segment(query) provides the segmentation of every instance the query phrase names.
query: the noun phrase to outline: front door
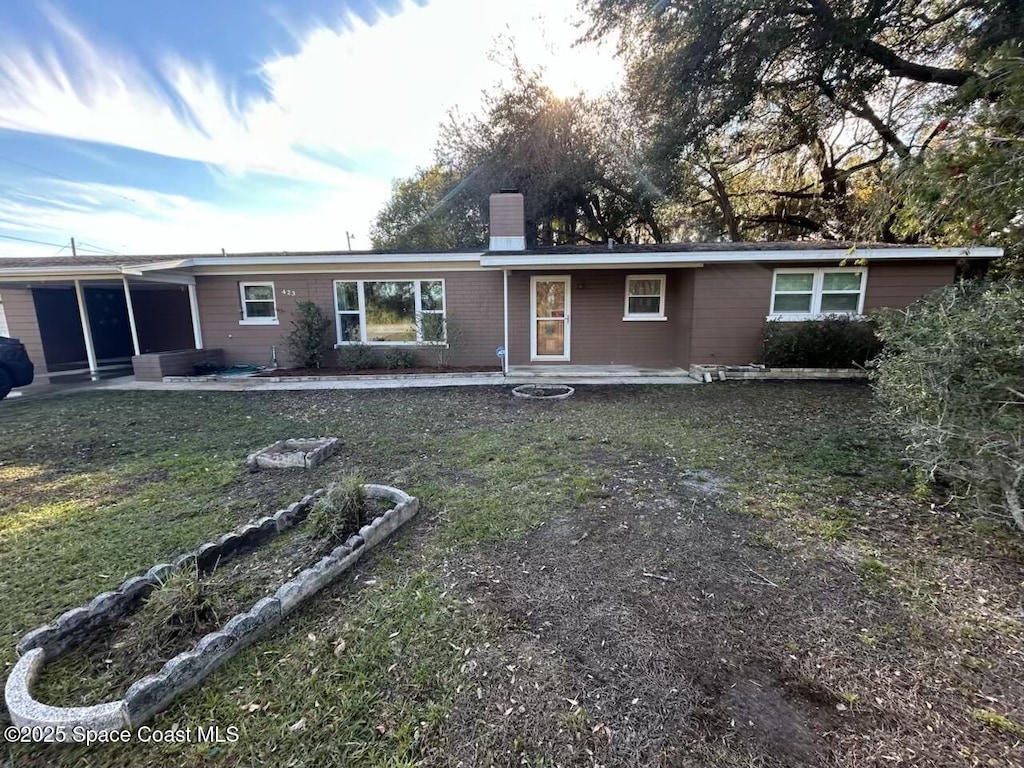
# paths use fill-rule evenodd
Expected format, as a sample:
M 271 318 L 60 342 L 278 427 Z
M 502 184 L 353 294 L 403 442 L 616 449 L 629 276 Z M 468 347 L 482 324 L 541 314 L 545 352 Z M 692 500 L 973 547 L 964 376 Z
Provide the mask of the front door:
M 531 340 L 531 360 L 569 361 L 570 357 L 570 277 L 562 277 L 532 276 L 531 281 L 531 307 L 532 311 Z

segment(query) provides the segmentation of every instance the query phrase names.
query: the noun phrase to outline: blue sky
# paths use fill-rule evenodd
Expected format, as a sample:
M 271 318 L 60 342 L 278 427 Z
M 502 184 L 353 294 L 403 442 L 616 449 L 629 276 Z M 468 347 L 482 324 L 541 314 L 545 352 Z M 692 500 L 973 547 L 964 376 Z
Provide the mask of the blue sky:
M 622 76 L 611 45 L 576 47 L 575 0 L 178 0 L 168 3 L 122 0 L 56 1 L 4 0 L 0 16 L 0 256 L 53 255 L 74 236 L 86 252 L 151 253 L 345 248 L 347 230 L 355 234 L 353 248 L 369 247 L 369 222 L 388 198 L 391 180 L 429 162 L 438 125 L 452 107 L 474 111 L 484 89 L 494 87 L 505 75 L 494 54 L 504 36 L 513 38 L 518 57 L 529 67 L 541 67 L 556 93 L 604 92 Z

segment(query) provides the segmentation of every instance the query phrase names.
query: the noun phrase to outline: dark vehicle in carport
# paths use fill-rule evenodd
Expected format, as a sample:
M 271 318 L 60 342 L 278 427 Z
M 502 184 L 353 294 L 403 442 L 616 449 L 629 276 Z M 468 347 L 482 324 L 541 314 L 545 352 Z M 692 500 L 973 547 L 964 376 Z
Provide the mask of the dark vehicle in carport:
M 32 383 L 34 376 L 34 367 L 27 353 L 24 345 L 17 339 L 0 336 L 0 400 L 6 397 L 13 388 L 26 386 Z

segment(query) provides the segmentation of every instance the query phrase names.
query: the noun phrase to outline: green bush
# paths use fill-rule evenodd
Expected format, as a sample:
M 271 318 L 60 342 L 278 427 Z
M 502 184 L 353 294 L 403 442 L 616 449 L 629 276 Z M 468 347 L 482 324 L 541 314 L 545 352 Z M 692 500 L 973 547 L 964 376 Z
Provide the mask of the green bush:
M 796 367 L 841 368 L 862 367 L 880 351 L 880 343 L 876 335 L 874 325 L 870 320 L 853 319 L 843 316 L 832 316 L 817 320 L 794 322 L 768 321 L 765 325 L 763 340 L 764 364 L 773 367 Z
M 408 369 L 416 366 L 416 354 L 411 350 L 398 347 L 387 348 L 383 356 L 383 366 L 387 369 Z
M 981 513 L 1012 520 L 1024 532 L 1024 514 L 1021 497 L 1024 492 L 1024 282 L 969 281 L 938 290 L 903 312 L 892 312 L 878 316 L 878 333 L 885 345 L 873 372 L 875 390 L 891 421 L 907 441 L 909 457 L 933 479 L 939 476 L 953 484 L 956 493 L 973 501 Z
M 376 367 L 377 363 L 372 349 L 369 345 L 363 344 L 351 344 L 343 346 L 339 349 L 338 356 L 340 367 L 346 370 L 364 370 Z
M 321 368 L 325 353 L 331 347 L 331 333 L 332 321 L 318 305 L 310 301 L 297 301 L 295 309 L 295 316 L 293 322 L 294 329 L 287 338 L 286 342 L 291 358 L 297 366 L 305 368 Z

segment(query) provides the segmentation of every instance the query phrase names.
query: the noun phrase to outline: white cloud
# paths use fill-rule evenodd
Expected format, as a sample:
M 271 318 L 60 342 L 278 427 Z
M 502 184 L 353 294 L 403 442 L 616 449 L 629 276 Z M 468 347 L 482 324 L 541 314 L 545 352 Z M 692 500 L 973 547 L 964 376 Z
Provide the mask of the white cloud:
M 128 196 L 140 201 L 134 213 L 102 196 L 93 200 L 89 214 L 119 225 L 117 232 L 131 232 L 132 250 L 164 251 L 166 241 L 189 242 L 193 234 L 163 230 L 154 220 L 176 220 L 182 227 L 210 226 L 209 238 L 251 243 L 254 231 L 274 238 L 291 230 L 292 242 L 273 246 L 300 250 L 299 240 L 326 235 L 340 220 L 360 234 L 362 246 L 368 245 L 368 223 L 387 199 L 390 174 L 406 175 L 430 160 L 438 126 L 452 107 L 475 110 L 483 90 L 494 86 L 504 72 L 488 55 L 501 35 L 513 36 L 518 57 L 527 67 L 546 66 L 548 81 L 558 93 L 603 91 L 622 76 L 610 46 L 572 48 L 579 31 L 569 22 L 576 0 L 436 0 L 424 8 L 411 4 L 395 17 L 383 17 L 372 27 L 352 18 L 305 31 L 291 55 L 268 55 L 259 69 L 269 94 L 241 98 L 228 79 L 205 63 L 172 56 L 142 63 L 111 40 L 93 39 L 64 17 L 50 11 L 61 52 L 0 35 L 0 128 L 90 141 L 207 163 L 234 176 L 256 173 L 315 182 L 331 189 L 300 215 L 308 231 L 290 229 L 299 214 L 249 215 L 177 198 L 154 196 L 133 188 Z M 80 234 L 91 220 L 77 221 L 68 211 L 20 208 L 24 230 Z M 342 156 L 364 161 L 368 169 L 356 175 L 320 158 Z

